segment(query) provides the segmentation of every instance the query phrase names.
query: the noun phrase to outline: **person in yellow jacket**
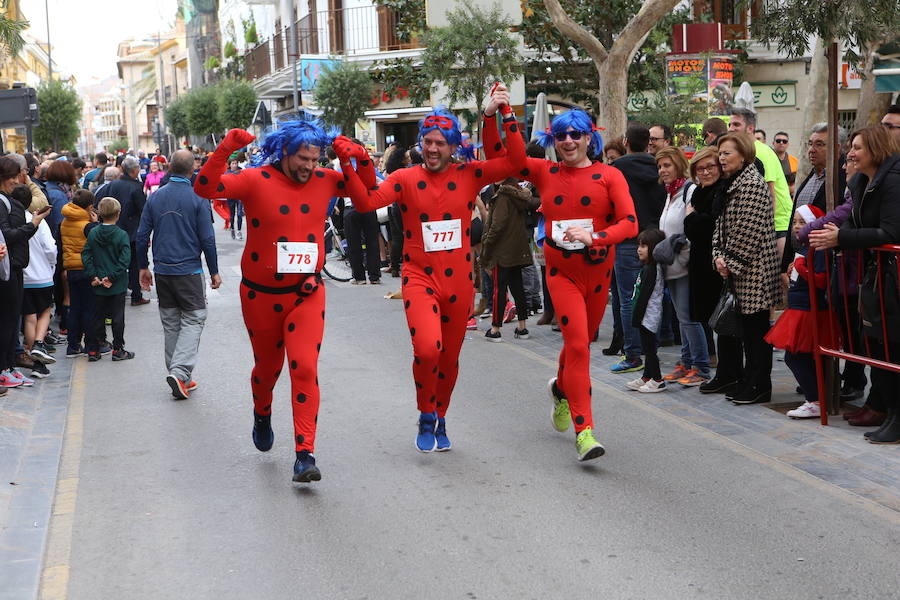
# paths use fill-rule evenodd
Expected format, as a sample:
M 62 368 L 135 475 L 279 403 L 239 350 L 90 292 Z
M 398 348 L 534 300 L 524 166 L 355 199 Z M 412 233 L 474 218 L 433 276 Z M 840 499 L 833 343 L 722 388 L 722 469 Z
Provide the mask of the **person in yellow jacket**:
M 93 209 L 94 196 L 90 191 L 81 189 L 76 191 L 71 201 L 63 206 L 61 212 L 63 219 L 60 225 L 60 233 L 63 256 L 63 265 L 68 283 L 70 296 L 70 306 L 68 314 L 68 340 L 66 358 L 73 358 L 84 355 L 90 351 L 98 351 L 99 345 L 98 336 L 94 326 L 95 301 L 90 279 L 85 273 L 81 255 L 91 228 L 96 225 L 97 216 Z M 85 342 L 82 346 L 82 336 Z

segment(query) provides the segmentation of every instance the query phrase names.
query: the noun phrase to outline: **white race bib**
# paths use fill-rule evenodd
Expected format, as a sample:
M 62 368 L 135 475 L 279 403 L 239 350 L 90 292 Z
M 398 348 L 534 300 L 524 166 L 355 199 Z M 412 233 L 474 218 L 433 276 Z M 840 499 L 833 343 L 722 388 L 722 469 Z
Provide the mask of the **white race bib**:
M 593 221 L 590 217 L 585 219 L 573 219 L 554 221 L 551 222 L 551 239 L 561 248 L 569 250 L 580 250 L 586 246 L 580 241 L 569 241 L 565 239 L 565 233 L 571 227 L 575 226 L 584 228 L 589 233 L 593 234 Z
M 462 247 L 461 222 L 460 218 L 453 220 L 431 221 L 422 223 L 422 230 L 424 246 L 426 252 L 457 249 Z
M 799 278 L 799 273 L 796 268 L 795 266 L 792 270 L 790 278 L 791 283 L 792 282 L 796 282 Z M 795 254 L 795 259 L 803 257 L 803 255 L 798 253 L 799 254 Z
M 305 242 L 277 242 L 277 273 L 314 273 L 318 262 L 318 247 L 317 243 Z

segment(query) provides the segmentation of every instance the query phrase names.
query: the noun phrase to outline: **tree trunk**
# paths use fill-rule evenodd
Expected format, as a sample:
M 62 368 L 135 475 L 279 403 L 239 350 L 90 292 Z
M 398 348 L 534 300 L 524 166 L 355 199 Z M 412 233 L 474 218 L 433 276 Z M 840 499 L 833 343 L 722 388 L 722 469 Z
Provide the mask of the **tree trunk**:
M 871 44 L 864 50 L 865 57 L 862 86 L 861 86 L 854 129 L 860 129 L 878 122 L 887 109 L 890 102 L 890 94 L 876 94 L 875 89 L 875 82 L 874 67 L 876 55 L 876 50 L 883 42 L 879 41 Z
M 598 95 L 599 110 L 597 117 L 598 126 L 602 126 L 606 130 L 603 134 L 604 140 L 610 140 L 620 136 L 624 136 L 627 120 L 626 110 L 627 98 L 627 76 L 628 64 L 622 65 L 621 57 L 610 56 L 598 69 L 599 79 L 601 85 Z
M 806 107 L 804 111 L 801 141 L 800 147 L 805 149 L 805 145 L 813 125 L 827 121 L 826 103 L 828 92 L 828 62 L 825 54 L 826 44 L 817 36 L 812 57 L 806 101 Z M 801 182 L 810 171 L 811 167 L 805 150 L 799 153 L 799 163 L 797 177 L 797 181 Z

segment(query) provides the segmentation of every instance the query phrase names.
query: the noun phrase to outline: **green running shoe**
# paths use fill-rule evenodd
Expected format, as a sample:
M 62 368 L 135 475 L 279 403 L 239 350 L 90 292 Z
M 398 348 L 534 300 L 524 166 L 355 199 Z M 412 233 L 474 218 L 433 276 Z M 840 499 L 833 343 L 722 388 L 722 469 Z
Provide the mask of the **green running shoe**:
M 571 422 L 571 417 L 568 402 L 564 397 L 556 384 L 557 378 L 555 377 L 548 381 L 548 390 L 553 402 L 552 419 L 553 426 L 557 431 L 562 432 L 567 431 Z
M 605 453 L 605 449 L 594 437 L 591 428 L 586 428 L 579 433 L 576 438 L 576 448 L 578 455 L 579 461 L 585 461 L 597 458 L 601 456 Z

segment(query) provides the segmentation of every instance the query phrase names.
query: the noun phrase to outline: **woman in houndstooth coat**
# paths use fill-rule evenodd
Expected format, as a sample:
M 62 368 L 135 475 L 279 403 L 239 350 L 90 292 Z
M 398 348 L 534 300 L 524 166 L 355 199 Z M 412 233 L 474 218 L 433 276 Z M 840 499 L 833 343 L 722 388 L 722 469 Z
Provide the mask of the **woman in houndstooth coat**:
M 736 404 L 749 404 L 769 401 L 771 397 L 772 348 L 763 339 L 769 328 L 769 311 L 776 303 L 781 293 L 775 240 L 773 203 L 767 185 L 754 165 L 755 150 L 752 138 L 748 134 L 730 133 L 719 139 L 719 162 L 728 180 L 726 184 L 726 197 L 722 213 L 717 220 L 713 237 L 713 254 L 714 266 L 719 273 L 733 283 L 738 300 L 743 332 L 742 336 L 746 365 L 742 382 L 725 396 Z

